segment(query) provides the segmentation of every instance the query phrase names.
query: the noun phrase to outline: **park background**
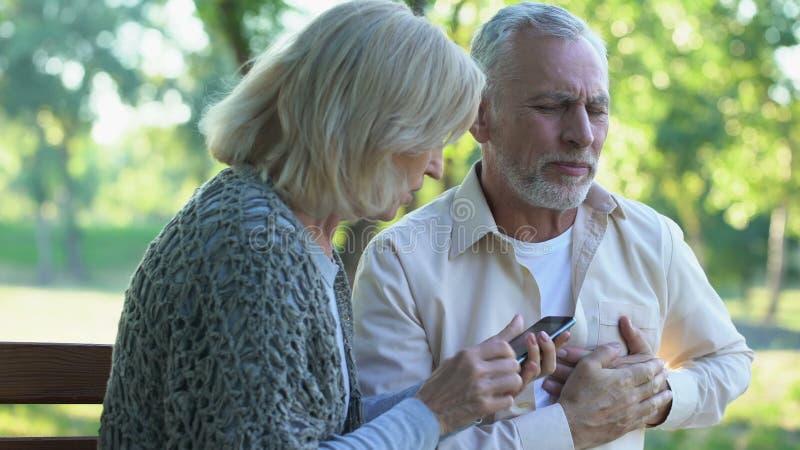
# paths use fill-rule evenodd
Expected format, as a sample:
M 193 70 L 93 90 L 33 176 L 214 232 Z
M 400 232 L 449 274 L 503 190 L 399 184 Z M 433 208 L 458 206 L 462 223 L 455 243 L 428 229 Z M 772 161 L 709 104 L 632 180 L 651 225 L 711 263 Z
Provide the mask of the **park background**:
M 269 0 L 0 0 L 0 340 L 113 343 L 125 285 L 149 242 L 200 184 L 222 168 L 209 157 L 196 126 L 202 110 L 247 70 L 249 59 L 271 44 L 277 45 L 335 1 Z M 722 425 L 707 429 L 647 432 L 647 449 L 800 449 L 800 135 L 800 0 L 577 0 L 553 2 L 584 18 L 608 42 L 612 100 L 611 129 L 601 160 L 599 180 L 608 188 L 647 203 L 677 221 L 756 355 L 753 380 L 747 393 L 729 407 Z M 95 434 L 100 406 L 14 405 L 0 407 L 0 436 L 35 434 Z M 475 29 L 506 3 L 494 0 L 418 0 L 407 2 L 466 48 Z M 480 154 L 475 142 L 468 135 L 445 151 L 445 179 L 428 180 L 404 214 L 458 183 Z M 386 223 L 345 223 L 335 239 L 351 272 L 364 245 Z

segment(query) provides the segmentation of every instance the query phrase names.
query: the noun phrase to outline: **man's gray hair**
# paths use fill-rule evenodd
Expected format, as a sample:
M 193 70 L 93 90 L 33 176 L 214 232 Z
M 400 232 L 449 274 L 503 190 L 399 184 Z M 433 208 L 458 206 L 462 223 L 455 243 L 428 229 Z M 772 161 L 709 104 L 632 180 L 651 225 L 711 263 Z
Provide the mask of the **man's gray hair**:
M 498 72 L 503 70 L 502 66 L 511 49 L 509 43 L 514 34 L 529 27 L 542 35 L 567 39 L 585 38 L 596 51 L 607 70 L 607 52 L 605 42 L 582 20 L 559 6 L 529 2 L 523 2 L 500 9 L 489 21 L 482 26 L 472 40 L 471 51 L 472 56 L 484 72 L 487 78 L 486 90 L 490 90 L 497 79 Z

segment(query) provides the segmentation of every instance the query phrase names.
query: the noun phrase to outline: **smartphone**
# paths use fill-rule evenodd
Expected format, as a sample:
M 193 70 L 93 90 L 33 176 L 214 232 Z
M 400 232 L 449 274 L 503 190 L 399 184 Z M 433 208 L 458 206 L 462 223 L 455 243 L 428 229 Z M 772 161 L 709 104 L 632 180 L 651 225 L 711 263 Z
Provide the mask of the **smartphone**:
M 540 331 L 544 331 L 553 339 L 574 325 L 576 320 L 572 317 L 564 316 L 548 316 L 541 319 L 531 326 L 521 334 L 516 337 L 509 342 L 517 357 L 517 361 L 521 364 L 527 357 L 527 347 L 525 339 L 525 335 L 530 332 L 535 334 Z

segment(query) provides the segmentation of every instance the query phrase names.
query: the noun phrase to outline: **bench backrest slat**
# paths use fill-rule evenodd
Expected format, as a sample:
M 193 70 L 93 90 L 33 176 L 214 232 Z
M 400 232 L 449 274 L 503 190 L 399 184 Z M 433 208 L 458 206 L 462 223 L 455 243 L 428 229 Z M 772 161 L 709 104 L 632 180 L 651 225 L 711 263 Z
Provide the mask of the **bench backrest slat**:
M 103 402 L 107 381 L 110 373 L 112 349 L 111 345 L 44 343 L 27 343 L 1 342 L 0 347 L 0 404 L 99 404 Z
M 102 404 L 111 367 L 112 345 L 50 343 L 0 342 L 0 404 Z M 85 450 L 96 449 L 98 445 L 97 435 L 83 437 L 0 437 L 0 450 Z
M 0 439 L 0 450 L 96 450 L 98 446 L 98 441 L 97 437 L 59 437 L 55 438 L 4 438 Z

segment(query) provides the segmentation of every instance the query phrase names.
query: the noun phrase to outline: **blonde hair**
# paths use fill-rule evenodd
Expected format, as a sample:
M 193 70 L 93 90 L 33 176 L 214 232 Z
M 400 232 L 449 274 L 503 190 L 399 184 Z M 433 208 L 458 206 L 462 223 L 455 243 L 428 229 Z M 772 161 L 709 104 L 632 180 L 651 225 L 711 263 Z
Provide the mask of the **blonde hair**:
M 484 81 L 483 75 L 468 55 L 423 18 L 414 16 L 404 4 L 373 0 L 348 2 L 328 10 L 310 24 L 283 50 L 265 53 L 258 57 L 252 68 L 227 97 L 206 111 L 200 125 L 210 151 L 215 158 L 230 165 L 252 164 L 262 168 L 264 176 L 270 178 L 274 188 L 291 207 L 318 218 L 334 213 L 342 218 L 373 217 L 386 212 L 396 202 L 400 191 L 408 188 L 392 162 L 393 154 L 422 152 L 441 148 L 465 132 L 474 121 Z

